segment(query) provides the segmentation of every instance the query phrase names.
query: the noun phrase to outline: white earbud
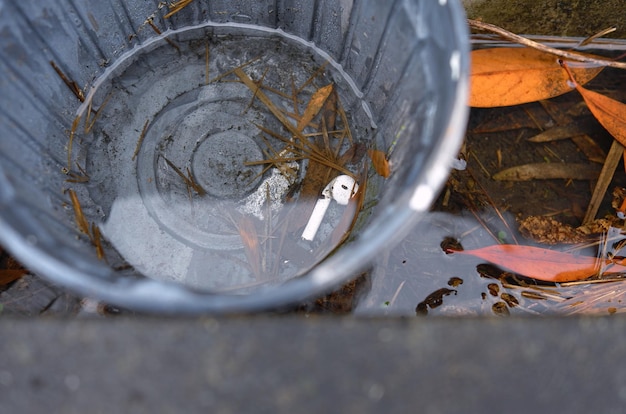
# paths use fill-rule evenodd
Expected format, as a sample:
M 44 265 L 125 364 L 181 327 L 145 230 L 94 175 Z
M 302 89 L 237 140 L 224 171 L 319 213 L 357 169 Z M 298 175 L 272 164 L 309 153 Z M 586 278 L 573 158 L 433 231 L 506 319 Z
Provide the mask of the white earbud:
M 352 177 L 345 175 L 340 175 L 332 180 L 324 189 L 322 193 L 323 198 L 318 199 L 316 203 L 310 218 L 302 234 L 302 238 L 309 241 L 313 240 L 322 222 L 327 209 L 333 199 L 340 205 L 347 205 L 358 189 L 358 185 Z

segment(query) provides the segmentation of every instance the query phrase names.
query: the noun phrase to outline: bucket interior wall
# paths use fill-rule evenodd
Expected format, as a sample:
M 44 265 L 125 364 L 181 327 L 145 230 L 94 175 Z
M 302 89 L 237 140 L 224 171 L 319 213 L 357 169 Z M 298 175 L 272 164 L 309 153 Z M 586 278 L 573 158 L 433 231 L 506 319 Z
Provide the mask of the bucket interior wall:
M 147 18 L 163 32 L 206 23 L 250 25 L 279 30 L 315 45 L 331 57 L 352 80 L 369 108 L 376 128 L 372 130 L 372 141 L 377 148 L 388 150 L 394 173 L 388 180 L 379 179 L 378 202 L 364 226 L 373 232 L 384 225 L 376 221 L 379 213 L 407 204 L 417 179 L 429 166 L 428 159 L 436 149 L 455 105 L 458 74 L 458 51 L 458 31 L 449 29 L 454 20 L 448 2 L 398 0 L 394 1 L 361 0 L 275 1 L 194 1 L 170 18 L 163 18 L 169 9 L 156 1 L 89 0 L 83 1 L 60 0 L 52 2 L 28 1 L 0 3 L 0 117 L 0 212 L 5 244 L 21 240 L 43 252 L 32 261 L 46 261 L 60 269 L 52 278 L 84 291 L 85 287 L 74 279 L 61 277 L 62 271 L 84 273 L 106 280 L 115 280 L 121 274 L 97 259 L 93 247 L 79 237 L 70 200 L 65 190 L 69 187 L 62 171 L 67 164 L 68 136 L 80 102 L 61 79 L 54 65 L 86 93 L 90 85 L 124 54 L 158 36 L 147 22 Z M 13 249 L 18 256 L 23 245 L 16 242 Z M 36 264 L 26 263 L 37 269 L 48 268 Z

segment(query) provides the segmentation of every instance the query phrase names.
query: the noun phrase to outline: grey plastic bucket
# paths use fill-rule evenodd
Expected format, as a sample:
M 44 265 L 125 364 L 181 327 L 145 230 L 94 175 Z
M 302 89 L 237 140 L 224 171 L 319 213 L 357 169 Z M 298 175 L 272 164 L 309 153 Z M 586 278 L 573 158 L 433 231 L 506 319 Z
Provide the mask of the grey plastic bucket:
M 247 311 L 281 307 L 321 294 L 357 275 L 381 250 L 391 247 L 405 236 L 438 194 L 460 145 L 466 125 L 467 111 L 468 39 L 463 10 L 456 0 L 422 0 L 248 1 L 192 1 L 173 16 L 164 17 L 173 7 L 154 1 L 133 0 L 28 2 L 0 2 L 0 166 L 0 242 L 32 271 L 75 292 L 130 309 L 160 312 L 208 312 Z M 368 146 L 388 150 L 393 173 L 385 180 L 370 173 L 374 195 L 348 242 L 308 271 L 282 283 L 263 285 L 244 293 L 227 293 L 154 278 L 147 272 L 101 261 L 89 238 L 79 232 L 68 189 L 81 194 L 86 215 L 106 222 L 111 211 L 95 196 L 103 188 L 118 171 L 110 152 L 103 152 L 106 166 L 95 172 L 84 165 L 84 174 L 100 175 L 100 182 L 82 182 L 65 161 L 72 146 L 75 155 L 91 145 L 77 136 L 68 141 L 79 109 L 95 118 L 96 108 L 86 108 L 102 78 L 110 79 L 129 68 L 128 57 L 139 51 L 144 54 L 164 45 L 187 41 L 192 28 L 201 28 L 205 36 L 218 35 L 229 39 L 230 32 L 249 33 L 256 48 L 275 35 L 317 52 L 337 73 L 341 73 L 370 118 Z M 140 106 L 108 104 L 110 112 L 120 115 L 115 124 L 121 131 L 132 129 L 136 138 L 142 127 L 133 116 Z M 201 270 L 210 278 L 212 272 L 229 272 L 206 261 Z M 134 75 L 139 82 L 155 70 L 148 65 Z M 147 224 L 127 217 L 129 230 Z M 152 243 L 150 235 L 131 241 L 139 245 Z M 103 241 L 104 251 L 117 253 L 116 248 Z M 183 226 L 176 231 L 193 233 L 196 229 Z M 101 108 L 106 97 L 100 94 Z

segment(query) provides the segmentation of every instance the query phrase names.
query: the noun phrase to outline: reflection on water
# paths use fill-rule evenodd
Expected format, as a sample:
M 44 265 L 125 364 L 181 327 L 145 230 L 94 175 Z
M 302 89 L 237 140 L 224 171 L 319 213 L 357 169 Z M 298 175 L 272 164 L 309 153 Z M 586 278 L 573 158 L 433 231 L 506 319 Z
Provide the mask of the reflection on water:
M 358 302 L 354 313 L 364 315 L 378 314 L 397 315 L 439 315 L 456 316 L 479 315 L 522 315 L 592 313 L 604 314 L 622 311 L 622 299 L 626 300 L 626 286 L 620 278 L 620 274 L 605 275 L 607 282 L 589 281 L 557 284 L 542 282 L 506 271 L 482 259 L 467 255 L 449 255 L 444 252 L 446 244 L 456 241 L 465 249 L 473 249 L 496 244 L 492 234 L 508 234 L 510 228 L 515 229 L 514 219 L 509 213 L 502 216 L 509 223 L 508 227 L 503 222 L 489 219 L 489 228 L 485 228 L 469 211 L 458 215 L 440 212 L 431 212 L 399 246 L 381 255 L 371 271 L 371 288 Z M 611 228 L 603 243 L 550 246 L 554 250 L 566 251 L 594 257 L 598 252 L 605 257 L 618 257 L 626 237 L 620 229 Z M 522 243 L 533 244 L 518 234 L 512 234 Z
M 164 41 L 137 48 L 110 68 L 103 77 L 97 80 L 77 121 L 93 116 L 84 138 L 80 124 L 70 164 L 85 171 L 85 180 L 78 185 L 87 220 L 100 226 L 111 256 L 144 276 L 206 290 L 244 293 L 263 285 L 278 284 L 304 273 L 322 260 L 348 237 L 368 193 L 372 199 L 377 178 L 368 178 L 367 148 L 373 146 L 373 125 L 367 104 L 337 63 L 328 61 L 317 47 L 285 37 L 282 32 L 231 26 L 206 26 L 185 29 L 174 48 Z

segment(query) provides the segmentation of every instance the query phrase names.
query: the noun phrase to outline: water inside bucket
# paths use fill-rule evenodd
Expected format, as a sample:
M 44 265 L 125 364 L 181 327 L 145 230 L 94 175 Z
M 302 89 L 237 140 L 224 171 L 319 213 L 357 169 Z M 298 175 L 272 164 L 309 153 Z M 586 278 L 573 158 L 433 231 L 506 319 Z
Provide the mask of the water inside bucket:
M 347 237 L 354 223 L 358 203 L 364 204 L 369 162 L 366 152 L 375 126 L 360 93 L 338 64 L 314 46 L 273 30 L 258 30 L 236 25 L 221 27 L 207 25 L 184 29 L 133 50 L 95 82 L 91 93 L 79 110 L 80 124 L 74 132 L 69 169 L 79 176 L 89 176 L 86 182 L 74 185 L 87 220 L 97 224 L 105 240 L 131 267 L 152 278 L 183 283 L 198 288 L 230 290 L 283 281 L 301 274 L 319 262 Z M 332 201 L 313 240 L 303 240 L 302 233 L 325 186 L 339 174 L 352 176 L 361 187 L 347 206 Z

